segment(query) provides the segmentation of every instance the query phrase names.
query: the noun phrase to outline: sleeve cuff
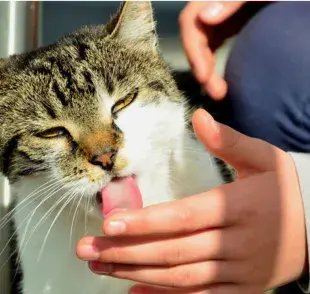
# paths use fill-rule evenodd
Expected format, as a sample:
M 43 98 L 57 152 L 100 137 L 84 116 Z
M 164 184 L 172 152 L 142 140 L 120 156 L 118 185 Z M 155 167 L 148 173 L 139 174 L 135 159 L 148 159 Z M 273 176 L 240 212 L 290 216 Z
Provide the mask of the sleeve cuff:
M 310 154 L 289 152 L 290 156 L 293 158 L 298 176 L 303 202 L 304 211 L 306 228 L 308 253 L 308 269 L 304 276 L 300 278 L 297 282 L 299 286 L 304 293 L 310 293 L 310 281 L 309 266 L 310 262 L 309 258 L 310 246 L 310 181 L 309 177 L 310 177 L 309 173 L 310 169 Z

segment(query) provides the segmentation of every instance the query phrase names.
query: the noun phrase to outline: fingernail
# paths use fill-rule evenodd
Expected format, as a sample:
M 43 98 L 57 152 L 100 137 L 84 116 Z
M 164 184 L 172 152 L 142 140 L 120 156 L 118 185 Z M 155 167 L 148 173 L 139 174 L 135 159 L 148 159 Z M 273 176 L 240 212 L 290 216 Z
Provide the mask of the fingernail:
M 96 273 L 100 274 L 104 274 L 106 275 L 111 274 L 113 269 L 113 265 L 112 264 L 108 264 L 97 262 L 91 262 L 90 265 L 91 270 Z
M 81 255 L 83 258 L 84 259 L 88 261 L 96 260 L 100 257 L 100 253 L 97 247 L 93 245 L 83 245 L 81 249 Z
M 219 126 L 218 124 L 210 114 L 209 122 L 210 126 L 214 133 L 218 133 L 219 131 Z
M 205 9 L 201 11 L 200 16 L 204 19 L 212 19 L 218 17 L 218 16 L 223 8 L 224 7 L 222 3 L 220 2 L 212 2 L 214 3 L 210 3 Z
M 215 133 L 218 133 L 219 131 L 219 127 L 218 123 L 213 119 L 215 118 L 212 118 L 211 125 L 211 127 Z
M 219 127 L 218 123 L 214 120 L 213 116 L 211 115 L 206 111 L 205 112 L 205 116 L 204 114 L 203 118 L 205 121 L 205 123 L 209 125 L 215 133 L 218 133 L 219 131 Z
M 125 232 L 126 230 L 126 223 L 123 221 L 117 220 L 113 220 L 115 221 L 110 221 L 107 225 L 105 229 L 105 234 L 111 236 L 113 236 L 121 234 Z

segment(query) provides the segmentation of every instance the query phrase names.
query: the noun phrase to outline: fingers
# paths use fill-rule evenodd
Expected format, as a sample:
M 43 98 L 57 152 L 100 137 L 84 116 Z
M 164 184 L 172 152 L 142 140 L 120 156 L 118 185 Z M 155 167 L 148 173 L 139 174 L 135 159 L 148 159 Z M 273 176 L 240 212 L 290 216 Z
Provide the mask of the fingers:
M 196 263 L 170 267 L 159 267 L 141 266 L 117 264 L 102 264 L 95 262 L 91 262 L 89 265 L 91 270 L 95 273 L 109 275 L 118 278 L 133 280 L 138 282 L 167 287 L 188 288 L 203 286 L 205 285 L 224 282 L 228 283 L 231 282 L 237 282 L 239 277 L 243 276 L 246 274 L 238 263 L 221 261 L 208 261 L 206 262 Z
M 139 285 L 132 287 L 131 291 L 128 293 L 133 294 L 228 294 L 226 293 L 233 294 L 242 294 L 239 289 L 238 285 L 232 284 L 226 283 L 228 284 L 223 284 L 213 285 L 206 287 L 200 287 L 195 289 L 169 288 L 154 287 L 146 285 Z
M 223 283 L 221 284 L 215 284 L 207 286 L 200 287 L 192 289 L 176 288 L 171 288 L 155 287 L 147 285 L 136 285 L 131 288 L 129 294 L 250 294 L 248 293 L 255 294 L 263 294 L 263 291 L 254 291 L 247 288 L 249 287 L 243 287 L 239 285 L 231 283 Z
M 287 157 L 286 153 L 276 147 L 258 139 L 248 137 L 236 131 L 229 127 L 216 122 L 214 120 L 205 110 L 200 109 L 195 112 L 193 116 L 193 126 L 197 137 L 212 154 L 220 158 L 231 165 L 240 172 L 245 170 L 258 171 L 270 171 L 275 170 L 280 158 Z
M 227 84 L 225 80 L 215 71 L 213 71 L 209 79 L 209 80 L 204 87 L 207 93 L 209 93 L 209 95 L 211 95 L 214 100 L 222 100 L 226 94 L 227 92 Z
M 190 2 L 181 13 L 179 19 L 180 25 L 181 37 L 185 52 L 197 80 L 201 83 L 208 94 L 215 100 L 219 100 L 223 99 L 227 92 L 227 85 L 224 79 L 216 72 L 214 67 L 215 59 L 214 55 L 208 45 L 208 29 L 207 25 L 213 25 L 221 23 L 235 12 L 242 6 L 243 2 Z
M 246 2 L 240 1 L 233 1 L 225 2 L 217 1 L 213 1 L 211 2 L 210 2 L 200 11 L 199 16 L 200 20 L 207 25 L 216 25 L 222 23 L 239 10 L 242 5 Z
M 156 236 L 174 234 L 189 233 L 204 229 L 228 226 L 235 223 L 239 219 L 239 215 L 242 205 L 238 205 L 234 204 L 234 197 L 240 197 L 240 188 L 237 181 L 211 190 L 202 194 L 186 197 L 179 200 L 155 205 L 136 211 L 130 211 L 114 214 L 103 223 L 103 232 L 108 236 L 114 236 L 118 235 L 127 236 Z
M 244 230 L 240 231 L 233 228 L 228 228 L 220 230 L 219 229 L 204 231 L 174 238 L 140 240 L 136 238 L 116 239 L 104 237 L 85 237 L 81 239 L 77 246 L 77 254 L 79 258 L 90 261 L 94 259 L 88 251 L 92 245 L 92 249 L 100 253 L 95 260 L 105 263 L 140 264 L 141 265 L 166 266 L 173 266 L 182 264 L 199 262 L 218 259 L 223 260 L 230 259 L 232 260 L 243 259 L 245 255 L 244 247 L 249 243 L 248 237 L 244 235 Z
M 208 46 L 208 42 L 207 35 L 203 26 L 198 17 L 199 12 L 205 4 L 204 2 L 190 2 L 186 7 L 181 13 L 179 18 L 181 37 L 185 52 L 190 63 L 192 67 L 194 73 L 197 79 L 201 84 L 206 84 L 213 70 L 214 60 L 213 54 Z

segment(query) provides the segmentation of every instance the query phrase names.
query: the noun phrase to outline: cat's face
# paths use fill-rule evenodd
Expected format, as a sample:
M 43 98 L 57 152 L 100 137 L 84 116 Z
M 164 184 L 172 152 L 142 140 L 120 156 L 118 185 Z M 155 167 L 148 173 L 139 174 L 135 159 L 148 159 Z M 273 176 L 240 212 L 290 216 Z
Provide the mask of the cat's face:
M 60 181 L 69 188 L 87 188 L 87 194 L 94 193 L 114 177 L 136 174 L 147 172 L 148 168 L 155 168 L 155 160 L 159 165 L 163 154 L 168 152 L 172 142 L 184 128 L 184 108 L 183 101 L 165 64 L 157 53 L 155 28 L 150 2 L 127 2 L 107 26 L 84 29 L 64 38 L 57 44 L 29 54 L 13 57 L 0 63 L 0 122 L 1 126 L 0 145 L 0 168 L 12 183 L 22 179 L 40 174 Z

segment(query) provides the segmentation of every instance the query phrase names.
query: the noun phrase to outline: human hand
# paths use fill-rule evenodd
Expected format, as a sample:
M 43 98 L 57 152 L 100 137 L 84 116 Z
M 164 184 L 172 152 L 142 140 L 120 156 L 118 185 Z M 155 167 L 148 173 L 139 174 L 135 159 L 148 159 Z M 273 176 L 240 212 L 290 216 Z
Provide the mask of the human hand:
M 227 91 L 227 85 L 223 78 L 215 71 L 214 63 L 215 63 L 212 45 L 216 39 L 225 39 L 235 33 L 237 31 L 231 29 L 234 24 L 230 24 L 222 30 L 213 30 L 226 21 L 230 17 L 238 11 L 245 2 L 232 1 L 228 2 L 214 1 L 209 1 L 199 2 L 193 1 L 188 3 L 181 13 L 179 18 L 181 33 L 181 37 L 185 52 L 196 78 L 203 86 L 206 91 L 213 99 L 218 100 L 223 99 Z
M 90 269 L 96 273 L 133 280 L 150 285 L 135 285 L 130 293 L 169 294 L 222 294 L 256 294 L 261 293 L 266 289 L 298 279 L 302 275 L 306 258 L 306 246 L 305 227 L 302 202 L 294 163 L 288 154 L 261 140 L 250 138 L 214 121 L 205 111 L 199 110 L 194 114 L 193 123 L 196 135 L 210 152 L 232 165 L 238 171 L 238 177 L 235 182 L 223 185 L 210 191 L 168 203 L 159 204 L 135 211 L 131 211 L 114 214 L 103 223 L 103 230 L 107 237 L 84 237 L 77 246 L 77 254 L 82 260 L 90 261 Z

